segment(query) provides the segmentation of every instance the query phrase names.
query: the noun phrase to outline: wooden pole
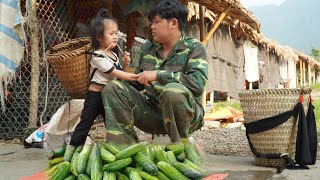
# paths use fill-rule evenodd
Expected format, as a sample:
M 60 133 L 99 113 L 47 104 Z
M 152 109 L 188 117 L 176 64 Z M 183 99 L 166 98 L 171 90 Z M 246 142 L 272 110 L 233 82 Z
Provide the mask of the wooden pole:
M 205 30 L 204 25 L 204 19 L 203 6 L 199 4 L 200 21 L 200 41 L 203 41 L 204 39 L 204 33 L 205 35 L 204 28 Z M 206 112 L 206 101 L 207 93 L 206 88 L 203 93 L 202 100 L 202 105 L 204 108 Z M 214 97 L 212 92 L 209 92 L 210 96 L 210 102 L 213 103 L 214 101 Z
M 214 33 L 219 26 L 222 21 L 227 14 L 227 13 L 231 8 L 232 5 L 229 5 L 219 17 L 214 23 L 213 27 L 202 42 L 205 46 Z
M 289 88 L 296 88 L 297 87 L 299 83 L 298 84 L 297 70 L 297 63 L 294 63 L 294 67 L 295 73 L 294 71 L 295 75 L 294 77 L 297 78 L 292 80 L 292 81 L 296 81 L 295 86 Z
M 303 87 L 303 66 L 302 68 L 303 64 L 302 66 L 302 60 L 300 60 L 300 87 Z
M 200 20 L 200 41 L 203 41 L 204 39 L 204 21 L 203 6 L 199 4 Z M 206 98 L 207 92 L 205 88 L 202 96 L 202 105 L 205 111 L 206 111 Z
M 309 62 L 308 64 L 308 86 L 312 85 L 311 84 L 311 66 Z
M 30 96 L 29 117 L 28 127 L 31 128 L 37 128 L 38 110 L 38 105 L 39 83 L 39 64 L 40 60 L 39 53 L 39 30 L 36 11 L 37 11 L 36 2 L 36 0 L 32 0 L 32 3 L 31 12 L 29 13 L 30 17 L 29 25 L 30 29 L 30 35 L 31 57 L 31 75 Z
M 319 69 L 317 67 L 315 70 L 315 83 L 318 83 L 319 81 L 318 77 L 319 79 L 318 75 L 319 76 L 318 72 L 319 74 Z
M 232 5 L 229 5 L 225 10 L 214 23 L 213 27 L 207 35 L 202 42 L 205 47 L 206 45 L 209 40 L 213 35 L 216 30 L 217 29 L 224 18 L 229 10 L 230 10 Z M 205 89 L 203 94 L 202 101 L 202 105 L 205 110 L 206 108 L 206 89 Z M 203 10 L 202 12 L 202 17 L 203 15 Z M 200 26 L 204 26 L 204 24 L 203 24 Z M 200 38 L 201 39 L 202 39 L 201 35 Z M 201 6 L 200 4 L 199 8 Z
M 307 85 L 306 84 L 306 65 L 304 61 L 303 63 L 303 86 Z
M 316 69 L 314 65 L 313 72 L 313 77 L 314 75 L 313 82 L 315 85 L 316 81 Z
M 204 19 L 203 6 L 199 4 L 199 8 L 200 18 L 200 41 L 202 42 L 204 39 Z

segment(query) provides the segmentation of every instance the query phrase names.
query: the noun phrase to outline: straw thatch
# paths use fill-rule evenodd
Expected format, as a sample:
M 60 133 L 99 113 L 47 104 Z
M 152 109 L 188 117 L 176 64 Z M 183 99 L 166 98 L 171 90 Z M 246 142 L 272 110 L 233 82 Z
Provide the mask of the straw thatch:
M 281 45 L 276 41 L 265 37 L 262 33 L 258 33 L 254 31 L 252 31 L 252 36 L 250 36 L 250 38 L 254 43 L 259 44 L 266 48 L 269 51 L 273 51 L 280 59 L 287 60 L 290 58 L 296 62 L 301 60 L 306 62 L 315 67 L 315 68 L 319 68 L 320 67 L 320 63 L 312 57 L 308 55 L 306 55 L 300 52 L 295 49 L 288 46 L 285 46 Z
M 231 9 L 228 11 L 227 16 L 234 20 L 238 20 L 241 22 L 246 24 L 259 32 L 260 30 L 260 24 L 257 18 L 249 11 L 244 7 L 241 4 L 239 0 L 180 0 L 184 3 L 187 4 L 187 2 L 194 2 L 200 4 L 204 6 L 209 10 L 210 10 L 214 13 L 219 15 L 220 14 L 229 6 L 231 5 Z
M 299 56 L 299 60 L 300 58 L 301 60 L 306 62 L 313 66 L 317 67 L 318 68 L 320 67 L 320 63 L 313 57 L 302 53 L 295 50 L 295 53 Z
M 198 3 L 188 2 L 186 5 L 188 9 L 188 18 L 189 22 L 194 16 L 195 18 L 196 19 L 200 19 L 199 5 Z M 203 11 L 204 17 L 209 19 L 210 21 L 214 22 L 217 17 L 215 16 L 217 15 L 205 7 L 203 7 Z

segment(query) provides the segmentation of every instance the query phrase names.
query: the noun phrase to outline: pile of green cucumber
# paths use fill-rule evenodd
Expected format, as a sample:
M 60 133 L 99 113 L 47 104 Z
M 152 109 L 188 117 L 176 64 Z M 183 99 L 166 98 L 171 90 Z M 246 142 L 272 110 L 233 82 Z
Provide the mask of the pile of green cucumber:
M 71 157 L 63 157 L 64 153 L 65 147 L 58 150 L 50 155 L 49 166 L 46 171 L 50 180 L 90 180 L 147 180 L 176 180 L 201 179 L 203 174 L 201 168 L 201 159 L 196 149 L 191 142 L 187 141 L 188 142 L 163 145 L 151 144 L 147 142 L 138 143 L 121 150 L 115 146 L 107 142 L 105 143 L 95 143 L 88 145 L 87 144 L 77 147 Z M 71 159 L 70 162 L 64 159 Z

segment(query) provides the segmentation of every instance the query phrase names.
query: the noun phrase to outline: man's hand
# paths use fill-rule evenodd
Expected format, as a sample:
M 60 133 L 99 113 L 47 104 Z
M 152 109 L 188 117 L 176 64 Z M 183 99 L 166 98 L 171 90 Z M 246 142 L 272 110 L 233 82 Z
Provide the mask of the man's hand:
M 157 71 L 144 71 L 140 73 L 139 72 L 139 76 L 137 80 L 140 84 L 142 84 L 146 86 L 150 86 L 149 82 L 156 81 L 157 79 Z
M 126 51 L 124 52 L 123 61 L 123 65 L 124 67 L 129 66 L 130 62 L 131 62 L 130 53 Z

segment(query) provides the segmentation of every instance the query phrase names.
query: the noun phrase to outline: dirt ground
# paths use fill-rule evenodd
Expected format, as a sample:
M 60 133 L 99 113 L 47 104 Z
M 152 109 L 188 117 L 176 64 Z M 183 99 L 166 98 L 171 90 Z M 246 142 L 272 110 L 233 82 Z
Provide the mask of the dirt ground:
M 276 174 L 276 169 L 274 168 L 260 167 L 255 165 L 252 157 L 228 156 L 219 156 L 207 154 L 206 157 L 207 161 L 205 169 L 206 169 L 208 174 L 227 174 L 226 180 L 267 180 L 271 179 L 280 180 L 299 180 L 303 179 L 314 180 L 319 179 L 320 169 L 320 162 L 319 160 L 315 166 L 309 166 L 310 170 L 285 170 L 280 174 Z M 47 165 L 47 155 L 44 149 L 33 148 L 25 149 L 22 145 L 10 144 L 12 145 L 4 144 L 0 144 L 0 180 L 15 180 L 22 177 L 29 176 L 44 170 Z

